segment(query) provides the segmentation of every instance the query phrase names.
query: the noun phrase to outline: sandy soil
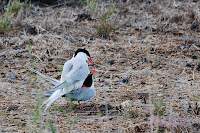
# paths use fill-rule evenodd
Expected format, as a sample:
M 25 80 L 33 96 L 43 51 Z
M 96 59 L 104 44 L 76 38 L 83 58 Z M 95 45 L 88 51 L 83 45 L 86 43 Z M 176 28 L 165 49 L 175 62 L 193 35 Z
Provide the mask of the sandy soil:
M 187 1 L 181 0 L 163 2 L 156 0 L 137 0 L 133 2 L 97 2 L 92 13 L 89 9 L 78 4 L 65 5 L 53 8 L 35 5 L 26 9 L 21 8 L 18 12 L 9 16 L 9 21 L 14 21 L 9 32 L 1 31 L 0 38 L 0 116 L 0 132 L 51 132 L 48 120 L 52 121 L 54 129 L 58 132 L 145 132 L 157 132 L 158 123 L 153 116 L 157 116 L 157 112 L 151 101 L 152 98 L 158 101 L 163 98 L 163 102 L 162 107 L 166 107 L 162 117 L 159 132 L 200 132 L 200 126 L 199 114 L 200 110 L 200 101 L 194 97 L 200 95 L 199 83 L 200 77 L 200 52 L 200 11 L 199 9 L 200 1 L 196 0 Z M 96 65 L 96 71 L 94 77 L 97 96 L 88 101 L 82 102 L 84 107 L 75 106 L 71 107 L 65 98 L 60 98 L 50 107 L 46 113 L 43 113 L 43 108 L 40 109 L 39 117 L 36 124 L 32 124 L 37 104 L 40 98 L 32 94 L 44 91 L 49 89 L 53 86 L 28 71 L 28 68 L 32 66 L 44 74 L 59 80 L 63 64 L 72 57 L 77 48 L 86 48 L 90 53 Z M 116 4 L 116 12 L 109 18 L 109 22 L 115 24 L 115 29 L 105 38 L 98 35 L 95 26 L 99 24 L 99 19 L 108 10 L 104 6 Z M 106 116 L 106 103 L 108 106 L 108 113 Z M 82 14 L 87 14 L 91 15 L 84 18 Z M 170 124 L 166 126 L 162 122 Z

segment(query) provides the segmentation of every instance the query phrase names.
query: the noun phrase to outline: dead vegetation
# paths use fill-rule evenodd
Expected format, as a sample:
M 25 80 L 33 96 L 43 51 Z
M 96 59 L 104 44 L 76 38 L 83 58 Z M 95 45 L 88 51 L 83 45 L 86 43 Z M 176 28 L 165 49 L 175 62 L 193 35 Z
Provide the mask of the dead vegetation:
M 149 0 L 137 0 L 133 2 L 127 0 L 114 2 L 109 1 L 103 2 L 98 0 L 92 12 L 87 7 L 80 4 L 68 4 L 59 6 L 47 7 L 36 5 L 20 9 L 17 14 L 9 16 L 8 22 L 12 22 L 9 32 L 1 31 L 0 36 L 0 83 L 0 116 L 2 121 L 0 123 L 0 132 L 51 132 L 51 121 L 56 132 L 163 132 L 199 132 L 200 128 L 200 122 L 199 117 L 200 105 L 199 100 L 196 96 L 200 96 L 199 82 L 200 60 L 200 24 L 200 13 L 199 9 L 200 1 L 173 0 L 169 1 Z M 47 114 L 43 113 L 41 108 L 36 124 L 32 123 L 39 97 L 32 95 L 34 93 L 41 92 L 52 87 L 38 76 L 36 80 L 33 74 L 26 70 L 28 67 L 33 66 L 38 70 L 44 74 L 54 78 L 59 79 L 63 64 L 72 57 L 73 52 L 79 47 L 88 49 L 96 65 L 95 80 L 95 84 L 97 96 L 89 101 L 83 102 L 84 108 L 78 107 L 70 107 L 69 103 L 63 97 L 56 101 Z M 99 24 L 100 20 L 108 10 L 107 5 L 111 7 L 115 4 L 115 12 L 105 21 L 114 24 L 114 29 L 108 32 L 106 36 L 98 34 L 98 29 L 94 27 Z M 152 97 L 159 106 L 160 99 L 164 99 L 161 105 L 165 109 L 162 115 L 158 119 L 157 115 L 159 114 L 155 104 L 151 102 Z M 1 19 L 6 14 L 1 14 Z M 31 57 L 33 62 L 30 61 Z

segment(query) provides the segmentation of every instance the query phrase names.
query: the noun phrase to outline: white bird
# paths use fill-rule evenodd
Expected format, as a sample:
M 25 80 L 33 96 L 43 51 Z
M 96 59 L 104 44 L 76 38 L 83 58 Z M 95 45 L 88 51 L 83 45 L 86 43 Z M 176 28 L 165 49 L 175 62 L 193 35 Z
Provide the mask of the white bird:
M 84 82 L 88 75 L 89 71 L 88 65 L 86 61 L 89 60 L 93 65 L 93 62 L 88 51 L 85 49 L 78 49 L 75 53 L 71 60 L 67 61 L 64 65 L 63 70 L 61 75 L 61 79 L 60 81 L 50 78 L 48 79 L 50 80 L 57 86 L 47 91 L 46 94 L 53 94 L 46 100 L 45 100 L 41 106 L 41 107 L 45 105 L 46 103 L 46 107 L 44 111 L 45 112 L 52 103 L 58 98 L 66 94 L 69 94 L 81 88 Z M 45 76 L 42 74 L 39 75 L 43 76 L 41 75 Z

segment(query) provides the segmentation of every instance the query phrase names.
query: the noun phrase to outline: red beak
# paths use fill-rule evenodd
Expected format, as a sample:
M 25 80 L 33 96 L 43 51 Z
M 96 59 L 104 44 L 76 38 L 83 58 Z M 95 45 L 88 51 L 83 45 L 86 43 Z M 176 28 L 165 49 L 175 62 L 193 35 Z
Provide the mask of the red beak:
M 93 60 L 90 58 L 87 59 L 91 62 L 92 65 L 94 65 Z
M 92 72 L 92 76 L 93 75 L 95 71 L 95 67 L 94 67 Z

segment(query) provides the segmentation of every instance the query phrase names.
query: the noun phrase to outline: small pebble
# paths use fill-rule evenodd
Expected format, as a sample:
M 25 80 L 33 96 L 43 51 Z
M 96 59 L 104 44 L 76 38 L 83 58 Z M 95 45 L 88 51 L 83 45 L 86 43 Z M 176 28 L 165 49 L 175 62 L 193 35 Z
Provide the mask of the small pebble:
M 200 71 L 200 65 L 199 63 L 196 69 L 196 70 Z
M 102 115 L 106 115 L 106 106 L 107 105 L 107 109 L 110 110 L 113 108 L 110 104 L 106 104 L 105 105 L 103 104 L 99 107 L 99 111 L 100 110 Z
M 22 82 L 22 85 L 26 85 L 30 83 L 27 82 Z
M 164 95 L 160 93 L 156 95 L 158 96 L 159 97 L 160 97 Z
M 189 49 L 191 45 L 188 45 L 187 43 L 183 43 L 177 47 L 178 50 L 182 50 L 186 48 Z
M 13 79 L 17 78 L 17 76 L 14 72 L 10 72 L 7 76 L 8 78 Z
M 27 47 L 25 46 L 16 46 L 12 48 L 15 50 L 25 49 Z
M 19 50 L 21 48 L 18 46 L 13 47 L 14 50 Z
M 120 78 L 120 80 L 118 82 L 121 84 L 127 83 L 128 81 L 128 79 Z
M 31 26 L 27 27 L 26 28 L 27 31 L 25 32 L 32 34 L 32 35 L 36 35 L 37 33 L 37 29 L 34 27 L 29 27 Z
M 187 62 L 186 67 L 192 67 L 192 65 L 188 63 Z
M 198 25 L 196 24 L 192 24 L 191 26 L 191 30 L 194 30 L 198 28 Z
M 155 49 L 153 48 L 151 48 L 150 51 L 155 51 Z
M 11 106 L 8 107 L 8 111 L 17 110 L 18 108 L 18 106 L 9 105 Z
M 114 60 L 110 60 L 107 62 L 111 65 L 115 64 L 115 61 Z
M 139 61 L 142 63 L 148 62 L 147 58 L 143 57 L 140 57 Z
M 193 56 L 190 58 L 194 59 L 197 59 L 197 56 Z
M 95 36 L 90 36 L 89 39 L 91 40 L 95 40 Z
M 188 81 L 192 81 L 194 79 L 188 79 Z
M 107 105 L 108 110 L 111 110 L 113 107 L 109 104 L 103 104 L 98 108 L 102 111 L 106 111 L 106 105 Z
M 1 72 L 3 73 L 0 73 L 0 74 L 2 77 L 3 79 L 5 77 L 5 73 Z
M 135 20 L 136 24 L 137 22 L 141 22 L 143 20 L 139 18 L 136 18 Z

